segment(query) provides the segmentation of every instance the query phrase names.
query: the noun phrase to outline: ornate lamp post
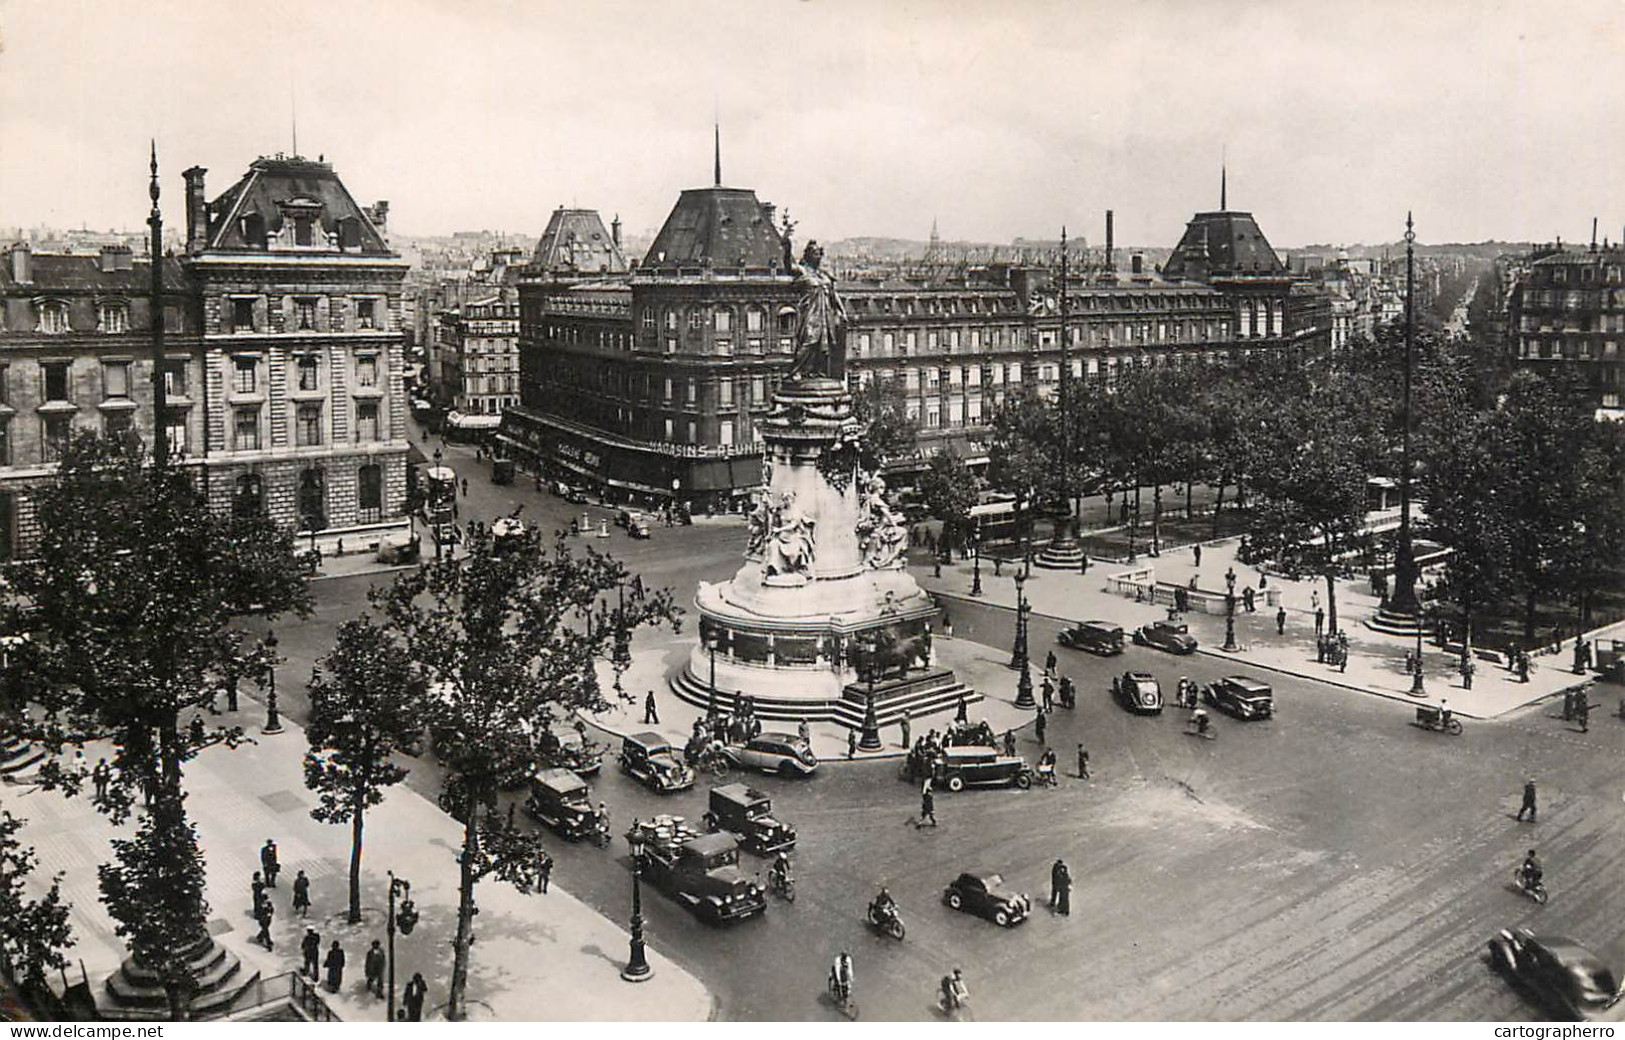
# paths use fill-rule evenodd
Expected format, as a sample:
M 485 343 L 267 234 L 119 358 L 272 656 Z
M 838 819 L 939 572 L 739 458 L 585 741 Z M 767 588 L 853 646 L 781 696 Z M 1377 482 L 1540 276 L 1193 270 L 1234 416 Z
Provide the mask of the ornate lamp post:
M 653 970 L 647 959 L 643 929 L 644 923 L 641 908 L 640 880 L 644 853 L 644 838 L 640 827 L 635 823 L 627 835 L 631 847 L 632 861 L 632 911 L 630 921 L 630 947 L 628 964 L 620 973 L 624 981 L 641 982 L 653 977 Z
M 1225 600 L 1226 608 L 1226 630 L 1225 641 L 1221 648 L 1224 652 L 1235 652 L 1239 650 L 1239 646 L 1236 642 L 1235 635 L 1235 617 L 1236 597 L 1233 591 L 1227 591 Z
M 883 749 L 878 729 L 878 721 L 875 706 L 875 685 L 878 662 L 878 640 L 868 643 L 867 676 L 867 691 L 865 713 L 858 746 L 862 751 L 873 752 Z
M 389 881 L 388 911 L 386 923 L 387 949 L 387 1021 L 395 1022 L 395 937 L 397 930 L 403 935 L 410 935 L 419 919 L 419 914 L 410 896 L 410 881 L 396 877 L 392 871 L 388 872 Z M 397 912 L 396 900 L 398 895 L 403 899 Z
M 1419 617 L 1415 633 L 1416 643 L 1415 655 L 1413 661 L 1413 669 L 1412 684 L 1408 694 L 1414 696 L 1425 696 L 1425 687 L 1423 661 L 1423 635 Z
M 273 629 L 268 633 L 265 643 L 268 654 L 266 667 L 267 673 L 267 719 L 261 733 L 268 735 L 280 734 L 283 730 L 279 717 L 276 686 L 276 650 L 278 642 Z
M 981 521 L 979 517 L 973 535 L 973 581 L 970 593 L 973 597 L 980 597 L 983 593 L 980 570 L 980 551 L 982 536 Z
M 709 677 L 707 711 L 708 721 L 716 719 L 717 711 L 716 659 L 719 641 L 716 635 L 712 633 L 706 637 L 706 645 L 709 655 Z
M 443 545 L 442 526 L 438 518 L 438 503 L 430 499 L 429 504 L 429 512 L 435 540 L 436 556 L 437 562 L 443 558 Z M 436 447 L 433 453 L 434 468 L 437 480 L 439 470 L 442 464 L 443 453 L 441 448 Z M 434 486 L 433 481 L 430 486 L 432 493 Z
M 1027 623 L 1028 605 L 1024 595 L 1025 575 L 1018 573 L 1015 580 L 1017 589 L 1017 624 L 1012 666 L 1019 669 L 1017 696 L 1014 703 L 1017 708 L 1031 709 L 1036 706 L 1033 691 L 1028 646 L 1028 630 Z

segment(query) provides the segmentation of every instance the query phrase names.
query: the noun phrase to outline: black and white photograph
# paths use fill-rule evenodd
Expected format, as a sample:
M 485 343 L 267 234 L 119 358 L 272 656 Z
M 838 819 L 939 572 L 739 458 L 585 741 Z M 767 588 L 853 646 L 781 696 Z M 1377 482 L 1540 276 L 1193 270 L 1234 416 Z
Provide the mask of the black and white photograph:
M 792 1037 L 854 1027 L 1104 1030 L 1378 1029 L 1625 1022 L 1625 7 L 1615 0 L 669 0 L 269 0 L 0 0 L 0 1032 L 158 1039 L 174 1023 L 518 1028 L 557 1022 L 694 1037 L 725 1024 Z

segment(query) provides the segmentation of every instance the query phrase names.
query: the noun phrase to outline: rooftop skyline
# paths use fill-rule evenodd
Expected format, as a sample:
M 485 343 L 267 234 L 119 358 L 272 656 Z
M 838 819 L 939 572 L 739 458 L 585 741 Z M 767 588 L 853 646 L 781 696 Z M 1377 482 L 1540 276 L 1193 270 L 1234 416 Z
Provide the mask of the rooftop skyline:
M 419 236 L 487 226 L 537 236 L 557 205 L 595 207 L 640 235 L 658 229 L 683 189 L 712 183 L 712 120 L 721 122 L 723 183 L 753 189 L 796 219 L 799 239 L 872 235 L 924 239 L 935 217 L 948 241 L 1054 237 L 1059 225 L 1099 243 L 1104 209 L 1116 210 L 1118 242 L 1174 244 L 1194 212 L 1217 207 L 1221 158 L 1228 162 L 1230 207 L 1253 212 L 1274 246 L 1396 240 L 1411 209 L 1421 241 L 1588 239 L 1593 214 L 1612 240 L 1625 220 L 1605 171 L 1625 159 L 1625 144 L 1602 130 L 1625 114 L 1625 78 L 1607 75 L 1625 38 L 1625 8 L 1581 0 L 1540 5 L 1447 0 L 1419 7 L 1383 0 L 1357 5 L 1151 1 L 1133 4 L 884 3 L 531 4 L 480 8 L 421 0 L 287 3 L 278 18 L 241 23 L 224 3 L 114 5 L 0 2 L 0 225 L 132 227 L 146 211 L 146 140 L 157 138 L 168 221 L 182 219 L 181 169 L 208 166 L 210 198 L 239 178 L 256 155 L 295 150 L 326 157 L 361 204 L 390 199 L 393 231 Z

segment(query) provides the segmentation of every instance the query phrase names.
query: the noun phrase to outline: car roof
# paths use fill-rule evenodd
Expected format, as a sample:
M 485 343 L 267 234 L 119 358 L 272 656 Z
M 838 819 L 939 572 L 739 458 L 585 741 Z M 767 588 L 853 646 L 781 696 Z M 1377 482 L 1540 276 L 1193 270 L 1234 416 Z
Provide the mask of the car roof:
M 1132 670 L 1125 673 L 1126 677 L 1133 681 L 1142 682 L 1147 681 L 1156 682 L 1155 676 L 1146 671 L 1138 671 Z
M 646 749 L 651 750 L 670 747 L 670 742 L 660 734 L 652 731 L 647 731 L 628 735 L 624 738 L 626 742 L 642 746 Z
M 686 842 L 686 848 L 698 854 L 707 856 L 715 853 L 737 849 L 739 843 L 732 835 L 725 832 L 718 832 L 701 835 Z
M 1224 681 L 1234 684 L 1244 689 L 1253 691 L 1268 692 L 1271 688 L 1268 684 L 1256 679 L 1245 676 L 1234 675 L 1224 677 Z
M 721 797 L 731 801 L 746 804 L 768 800 L 768 795 L 745 784 L 736 782 L 710 788 L 712 795 Z
M 1094 620 L 1080 622 L 1078 627 L 1097 629 L 1110 632 L 1116 634 L 1120 634 L 1122 630 L 1121 626 L 1111 622 Z
M 969 878 L 983 883 L 984 887 L 988 887 L 1005 884 L 1001 872 L 989 870 L 975 870 L 963 872 L 961 878 Z
M 775 731 L 765 731 L 752 738 L 752 743 L 760 741 L 770 741 L 790 743 L 800 743 L 801 739 L 798 734 Z
M 576 774 L 568 769 L 550 767 L 537 770 L 533 775 L 533 780 L 563 792 L 587 789 L 587 783 Z
M 968 759 L 973 758 L 998 758 L 998 749 L 984 745 L 951 745 L 942 749 L 943 757 Z

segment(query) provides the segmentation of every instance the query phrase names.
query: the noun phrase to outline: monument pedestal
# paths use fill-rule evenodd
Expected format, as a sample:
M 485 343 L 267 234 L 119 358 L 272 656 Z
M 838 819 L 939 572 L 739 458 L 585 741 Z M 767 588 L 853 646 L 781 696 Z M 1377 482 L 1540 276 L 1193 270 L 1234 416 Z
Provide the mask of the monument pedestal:
M 190 1018 L 215 1018 L 230 1011 L 233 1003 L 260 978 L 258 971 L 246 971 L 239 957 L 209 935 L 198 941 L 186 954 L 197 985 L 186 1004 Z M 98 1005 L 102 1016 L 113 1020 L 123 1016 L 146 1019 L 155 1011 L 168 1011 L 168 996 L 157 973 L 141 965 L 131 956 L 106 981 L 107 1003 Z
M 694 705 L 728 711 L 747 698 L 760 718 L 834 721 L 860 728 L 865 701 L 849 696 L 860 674 L 873 665 L 886 674 L 901 673 L 901 685 L 877 681 L 877 688 L 892 691 L 880 721 L 907 711 L 916 716 L 980 698 L 946 671 L 932 668 L 932 629 L 939 610 L 904 568 L 907 536 L 902 517 L 886 503 L 884 482 L 858 467 L 860 431 L 845 384 L 829 378 L 789 379 L 775 396 L 772 410 L 761 426 L 768 483 L 750 516 L 746 561 L 730 581 L 701 584 L 695 600 L 700 632 L 686 667 L 670 680 L 675 694 Z

